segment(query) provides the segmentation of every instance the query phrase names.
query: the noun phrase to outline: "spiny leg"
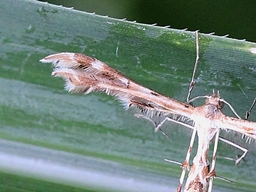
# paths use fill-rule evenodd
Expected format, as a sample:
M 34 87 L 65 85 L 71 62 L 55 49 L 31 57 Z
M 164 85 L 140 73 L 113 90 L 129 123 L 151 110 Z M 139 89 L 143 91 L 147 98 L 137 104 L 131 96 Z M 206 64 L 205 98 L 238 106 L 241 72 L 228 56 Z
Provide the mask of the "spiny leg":
M 211 167 L 211 171 L 209 172 L 208 176 L 210 179 L 209 183 L 208 192 L 211 192 L 212 191 L 213 181 L 213 180 L 216 175 L 215 168 L 216 164 L 217 152 L 218 144 L 220 132 L 220 130 L 218 130 L 215 136 L 215 140 L 214 145 L 213 155 Z
M 196 38 L 196 59 L 193 72 L 189 88 L 187 98 L 187 100 L 188 104 L 190 100 L 190 96 L 194 86 L 195 82 L 194 78 L 195 76 L 196 70 L 198 65 L 199 57 L 199 42 L 198 31 L 195 32 Z
M 243 158 L 244 158 L 248 151 L 248 150 L 232 142 L 222 138 L 219 136 L 220 132 L 220 130 L 216 133 L 215 140 L 213 154 L 213 158 L 211 168 L 211 170 L 208 175 L 210 179 L 209 183 L 208 192 L 210 192 L 212 191 L 213 181 L 214 177 L 216 177 L 215 167 L 216 163 L 217 151 L 218 144 L 218 140 L 220 140 L 239 149 L 243 151 L 244 152 L 242 156 L 238 159 L 235 160 L 235 161 L 237 165 Z M 232 181 L 222 177 L 218 177 L 221 179 L 228 182 L 234 182 Z M 234 159 L 229 158 L 230 160 L 234 160 Z
M 189 161 L 190 157 L 194 142 L 196 134 L 196 129 L 193 129 L 193 132 L 191 138 L 190 143 L 186 156 L 186 158 L 182 165 L 182 172 L 179 181 L 179 185 L 177 189 L 177 192 L 180 192 L 182 188 L 182 184 L 183 184 L 186 172 L 189 168 Z M 195 80 L 194 81 L 196 70 L 198 65 L 199 57 L 199 42 L 198 31 L 195 32 L 196 38 L 196 58 L 193 72 L 189 88 L 187 98 L 187 102 L 190 103 L 190 96 L 193 89 L 194 88 Z
M 155 127 L 155 131 L 160 131 L 166 136 L 169 141 L 171 139 L 166 135 L 164 131 L 161 130 L 161 126 L 167 121 L 176 122 L 174 123 L 180 124 L 189 128 L 193 129 L 193 131 L 190 142 L 190 145 L 188 149 L 185 161 L 182 163 L 180 163 L 176 161 L 165 159 L 165 161 L 181 165 L 182 169 L 181 177 L 180 177 L 179 181 L 179 185 L 177 189 L 177 192 L 181 192 L 183 181 L 184 183 L 185 173 L 186 175 L 186 170 L 188 170 L 190 166 L 189 165 L 189 161 L 191 153 L 193 147 L 194 139 L 195 141 L 196 130 L 193 126 L 186 124 L 182 122 L 176 121 L 172 119 L 169 117 L 167 117 L 157 125 L 156 124 L 152 119 L 144 115 L 139 114 L 135 114 L 136 117 L 139 118 L 143 118 L 149 120 Z
M 212 191 L 213 181 L 214 177 L 216 177 L 215 167 L 216 163 L 217 151 L 218 144 L 218 140 L 220 140 L 224 142 L 241 150 L 244 152 L 241 156 L 241 157 L 235 160 L 235 161 L 237 165 L 243 158 L 244 158 L 248 151 L 248 150 L 232 142 L 222 138 L 219 136 L 220 132 L 220 130 L 216 133 L 215 140 L 213 154 L 213 158 L 211 167 L 211 171 L 210 171 L 208 176 L 210 177 L 209 185 L 208 190 L 208 192 L 210 192 Z M 218 177 L 228 182 L 233 182 L 229 180 L 224 178 Z M 234 159 L 229 158 L 230 160 L 234 160 Z
M 190 157 L 194 142 L 196 134 L 196 132 L 197 132 L 195 128 L 194 127 L 193 132 L 191 138 L 190 143 L 186 156 L 186 158 L 182 165 L 182 172 L 179 180 L 179 184 L 177 190 L 177 192 L 179 192 L 181 190 L 183 182 L 184 182 L 185 175 L 187 170 L 188 170 L 190 166 L 189 165 L 189 161 Z
M 160 130 L 170 141 L 170 138 L 161 130 L 161 126 L 167 121 L 175 122 L 176 123 L 187 127 L 193 129 L 193 132 L 191 138 L 189 147 L 187 153 L 185 161 L 182 164 L 178 162 L 171 160 L 165 159 L 165 161 L 166 161 L 177 164 L 181 165 L 182 169 L 181 178 L 180 176 L 179 182 L 180 180 L 179 185 L 177 189 L 177 192 L 181 192 L 183 181 L 184 183 L 184 180 L 186 172 L 189 168 L 190 167 L 189 162 L 190 157 L 194 142 L 196 134 L 196 129 L 192 126 L 182 122 L 180 122 L 170 118 L 171 117 L 167 117 L 156 126 L 156 123 L 150 118 L 146 116 L 139 114 L 135 114 L 136 117 L 140 118 L 144 118 L 152 122 L 155 127 L 155 131 L 156 131 Z
M 176 121 L 168 117 L 167 117 L 154 129 L 157 130 L 162 126 L 165 121 L 170 121 L 174 122 L 178 124 L 180 124 L 189 128 L 193 129 L 193 132 L 191 138 L 189 147 L 187 153 L 185 161 L 181 164 L 182 170 L 181 176 L 179 180 L 180 181 L 179 184 L 177 191 L 180 191 L 183 183 L 184 181 L 185 176 L 187 169 L 188 171 L 190 167 L 189 165 L 189 161 L 190 157 L 194 142 L 196 134 L 196 130 L 193 126 L 189 125 L 186 124 L 182 122 Z M 177 162 L 170 160 L 164 159 L 167 161 L 172 162 L 178 164 Z

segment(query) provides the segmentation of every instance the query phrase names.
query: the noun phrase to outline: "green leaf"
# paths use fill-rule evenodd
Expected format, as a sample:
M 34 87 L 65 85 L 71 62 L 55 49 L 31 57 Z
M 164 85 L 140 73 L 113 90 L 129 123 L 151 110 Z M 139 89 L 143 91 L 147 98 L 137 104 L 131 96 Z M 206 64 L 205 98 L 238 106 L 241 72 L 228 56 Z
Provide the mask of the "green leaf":
M 66 93 L 63 89 L 64 81 L 51 77 L 51 66 L 40 64 L 39 60 L 47 55 L 59 52 L 78 52 L 95 57 L 120 71 L 132 79 L 152 89 L 181 101 L 185 100 L 195 61 L 195 33 L 191 32 L 141 24 L 100 16 L 71 9 L 30 0 L 11 0 L 0 2 L 0 31 L 1 35 L 0 58 L 0 81 L 1 85 L 0 98 L 1 109 L 0 113 L 1 161 L 0 166 L 2 183 L 0 187 L 1 191 L 24 191 L 88 191 L 92 190 L 143 191 L 171 191 L 176 188 L 181 170 L 177 165 L 165 163 L 162 159 L 167 158 L 182 162 L 185 157 L 191 132 L 183 127 L 167 123 L 164 128 L 171 139 L 171 143 L 160 133 L 154 133 L 152 124 L 144 120 L 135 118 L 132 111 L 124 111 L 116 100 L 103 94 L 78 95 Z M 197 81 L 192 96 L 211 94 L 213 89 L 220 90 L 222 97 L 229 101 L 242 117 L 256 95 L 256 54 L 252 53 L 255 43 L 200 33 L 200 58 L 196 76 Z M 215 179 L 214 191 L 254 191 L 256 174 L 255 163 L 255 151 L 251 143 L 245 161 L 235 167 L 234 162 L 217 158 L 217 175 L 236 181 L 235 185 Z M 235 157 L 240 151 L 221 143 L 218 152 L 221 156 Z M 255 111 L 250 118 L 256 120 Z M 223 111 L 231 116 L 230 109 Z

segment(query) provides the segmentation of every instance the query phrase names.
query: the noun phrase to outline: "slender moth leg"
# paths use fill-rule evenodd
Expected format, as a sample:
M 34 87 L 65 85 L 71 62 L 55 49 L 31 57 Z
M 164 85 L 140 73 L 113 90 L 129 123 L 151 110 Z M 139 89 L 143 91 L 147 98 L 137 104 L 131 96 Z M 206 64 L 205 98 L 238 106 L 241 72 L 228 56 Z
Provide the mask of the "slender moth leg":
M 245 119 L 247 120 L 248 119 L 251 112 L 256 103 L 256 96 L 249 110 L 247 111 L 246 112 Z

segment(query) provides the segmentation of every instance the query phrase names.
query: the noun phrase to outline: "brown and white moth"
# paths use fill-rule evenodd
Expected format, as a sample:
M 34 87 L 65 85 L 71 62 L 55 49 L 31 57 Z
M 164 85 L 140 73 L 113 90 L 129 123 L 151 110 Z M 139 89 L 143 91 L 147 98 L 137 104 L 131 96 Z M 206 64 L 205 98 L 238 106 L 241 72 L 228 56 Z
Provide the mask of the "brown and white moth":
M 209 180 L 215 176 L 215 160 L 210 170 L 210 164 L 208 160 L 208 151 L 211 140 L 216 136 L 217 141 L 220 129 L 226 129 L 235 131 L 243 134 L 253 139 L 256 139 L 256 123 L 250 121 L 228 116 L 222 113 L 223 101 L 218 94 L 213 93 L 211 96 L 206 96 L 206 101 L 204 105 L 196 107 L 189 104 L 178 101 L 172 98 L 167 97 L 136 83 L 108 65 L 94 58 L 78 53 L 57 53 L 46 57 L 40 60 L 43 63 L 52 63 L 54 67 L 52 74 L 54 76 L 62 77 L 66 82 L 65 89 L 70 92 L 82 93 L 87 94 L 91 92 L 102 92 L 117 97 L 122 103 L 125 109 L 136 107 L 142 113 L 144 117 L 150 119 L 156 115 L 166 117 L 166 120 L 174 120 L 167 115 L 172 114 L 190 119 L 194 122 L 192 139 L 197 133 L 198 137 L 198 146 L 197 153 L 193 160 L 193 164 L 190 168 L 189 164 L 190 152 L 191 152 L 193 143 L 191 142 L 186 159 L 182 165 L 183 171 L 180 179 L 180 183 L 177 191 L 181 191 L 186 169 L 189 169 L 189 175 L 183 191 L 189 192 L 196 191 L 205 192 L 208 190 Z M 155 131 L 159 130 L 159 125 L 156 125 Z M 216 159 L 216 147 L 213 159 Z

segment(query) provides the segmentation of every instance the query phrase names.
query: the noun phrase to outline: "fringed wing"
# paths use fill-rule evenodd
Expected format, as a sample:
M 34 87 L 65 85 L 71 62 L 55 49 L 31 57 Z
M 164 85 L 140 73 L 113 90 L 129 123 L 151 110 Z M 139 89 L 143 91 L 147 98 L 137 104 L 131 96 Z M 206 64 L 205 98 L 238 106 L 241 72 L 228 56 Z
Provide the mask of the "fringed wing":
M 164 96 L 149 89 L 139 85 L 128 78 L 116 70 L 110 67 L 106 64 L 94 58 L 76 53 L 60 53 L 56 54 L 50 55 L 40 60 L 43 63 L 52 63 L 55 68 L 53 71 L 52 75 L 62 77 L 66 82 L 66 90 L 72 92 L 84 93 L 87 94 L 91 92 L 103 92 L 109 95 L 112 95 L 118 98 L 124 105 L 126 109 L 133 107 L 135 107 L 148 116 L 151 117 L 157 114 L 177 114 L 191 118 L 194 109 L 195 108 L 189 105 Z
M 223 114 L 219 117 L 219 118 L 215 120 L 215 123 L 218 127 L 235 131 L 251 138 L 256 139 L 256 122 L 249 121 L 247 120 L 239 119 L 232 117 L 227 116 Z

